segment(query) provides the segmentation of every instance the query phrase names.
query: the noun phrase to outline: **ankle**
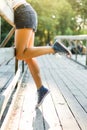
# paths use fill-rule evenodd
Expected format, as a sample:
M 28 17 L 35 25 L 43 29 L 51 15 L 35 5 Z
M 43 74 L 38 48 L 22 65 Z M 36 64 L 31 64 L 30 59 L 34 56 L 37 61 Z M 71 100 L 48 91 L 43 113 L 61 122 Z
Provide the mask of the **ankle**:
M 43 85 L 37 89 L 37 91 L 41 90 L 45 87 Z

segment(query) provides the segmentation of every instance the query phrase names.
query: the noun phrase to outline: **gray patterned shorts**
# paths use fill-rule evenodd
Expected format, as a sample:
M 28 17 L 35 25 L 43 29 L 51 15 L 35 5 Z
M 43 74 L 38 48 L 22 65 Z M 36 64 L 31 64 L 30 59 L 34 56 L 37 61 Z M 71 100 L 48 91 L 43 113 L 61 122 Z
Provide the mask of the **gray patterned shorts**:
M 24 4 L 20 5 L 15 11 L 14 9 L 14 22 L 17 29 L 28 28 L 32 28 L 35 32 L 37 29 L 37 14 L 35 10 L 34 10 L 30 4 L 29 5 Z

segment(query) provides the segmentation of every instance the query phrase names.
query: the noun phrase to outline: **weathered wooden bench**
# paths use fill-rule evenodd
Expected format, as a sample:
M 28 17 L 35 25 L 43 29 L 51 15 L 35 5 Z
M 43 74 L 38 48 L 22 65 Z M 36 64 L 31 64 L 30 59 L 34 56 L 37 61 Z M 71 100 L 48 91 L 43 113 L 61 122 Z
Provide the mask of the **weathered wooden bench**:
M 13 11 L 11 7 L 11 3 L 6 0 L 0 0 L 0 14 L 1 18 L 5 19 L 12 27 L 11 31 L 10 31 L 6 37 L 2 42 L 0 45 L 0 70 L 1 74 L 0 79 L 0 84 L 2 84 L 1 88 L 3 88 L 3 85 L 7 84 L 7 88 L 2 92 L 0 94 L 0 126 L 2 130 L 6 129 L 5 128 L 5 125 L 9 117 L 10 111 L 11 113 L 11 107 L 13 106 L 10 106 L 9 110 L 2 124 L 2 120 L 3 114 L 6 108 L 7 104 L 9 100 L 12 95 L 13 92 L 16 88 L 16 91 L 14 95 L 13 100 L 15 100 L 18 90 L 20 86 L 21 85 L 19 85 L 22 79 L 23 74 L 21 77 L 21 75 L 23 70 L 20 69 L 20 66 L 18 69 L 18 61 L 15 56 L 15 49 L 14 45 L 13 47 L 8 47 L 8 48 L 4 46 L 9 42 L 9 40 L 13 35 L 15 30 L 14 23 L 14 15 Z M 11 75 L 10 71 L 10 67 L 11 67 L 14 66 L 13 74 Z M 8 64 L 12 59 L 13 61 L 13 62 L 12 66 L 9 66 Z M 9 75 L 9 79 L 7 75 L 7 73 Z M 2 80 L 2 76 L 3 74 L 3 78 Z M 10 81 L 9 83 L 7 82 Z M 3 84 L 1 83 L 4 82 Z M 19 80 L 20 78 L 20 82 Z

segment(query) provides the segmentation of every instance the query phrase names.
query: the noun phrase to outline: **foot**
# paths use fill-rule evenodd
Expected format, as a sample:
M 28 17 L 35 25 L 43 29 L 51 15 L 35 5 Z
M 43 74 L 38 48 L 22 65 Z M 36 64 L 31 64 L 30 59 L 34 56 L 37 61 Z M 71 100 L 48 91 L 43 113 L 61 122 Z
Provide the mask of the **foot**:
M 57 52 L 61 53 L 65 53 L 71 57 L 72 54 L 71 53 L 67 48 L 66 46 L 65 46 L 61 43 L 57 41 L 55 41 L 54 45 L 51 47 L 54 49 L 55 53 L 59 53 Z
M 42 104 L 44 99 L 47 95 L 49 92 L 50 91 L 46 88 L 42 86 L 38 91 L 37 89 L 38 97 L 38 101 L 36 107 L 37 108 Z

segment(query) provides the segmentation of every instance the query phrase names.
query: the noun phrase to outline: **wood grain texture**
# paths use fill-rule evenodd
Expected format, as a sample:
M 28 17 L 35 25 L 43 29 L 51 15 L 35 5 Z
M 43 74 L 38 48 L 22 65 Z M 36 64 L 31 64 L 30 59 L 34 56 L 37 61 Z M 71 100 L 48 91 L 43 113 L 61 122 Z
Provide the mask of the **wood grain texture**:
M 13 10 L 11 6 L 11 3 L 7 0 L 0 0 L 0 16 L 4 18 L 10 25 L 14 26 L 14 15 Z
M 36 97 L 36 89 L 35 84 L 29 71 L 27 71 L 27 72 L 24 79 L 22 83 L 23 94 L 21 93 L 22 91 L 20 91 L 19 96 L 19 102 L 16 101 L 16 103 L 15 108 L 17 108 L 18 105 L 20 109 L 15 109 L 14 110 L 9 122 L 9 126 L 8 126 L 7 130 L 12 130 L 14 127 L 14 130 L 20 129 L 21 130 L 27 129 L 36 130 L 87 130 L 87 114 L 86 110 L 87 100 L 86 93 L 87 95 L 87 89 L 85 84 L 87 84 L 86 75 L 87 77 L 87 70 L 82 66 L 78 64 L 71 60 L 70 60 L 63 56 L 61 58 L 57 57 L 54 55 L 45 55 L 47 56 L 38 57 L 37 60 L 40 67 L 42 80 L 44 85 L 48 88 L 49 88 L 50 92 L 48 96 L 45 99 L 42 105 L 37 109 L 35 109 L 35 104 L 36 100 L 35 95 Z M 20 114 L 20 119 L 19 116 L 19 112 Z

